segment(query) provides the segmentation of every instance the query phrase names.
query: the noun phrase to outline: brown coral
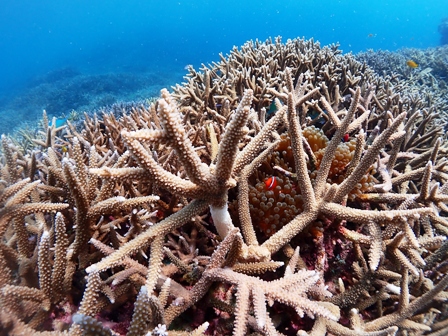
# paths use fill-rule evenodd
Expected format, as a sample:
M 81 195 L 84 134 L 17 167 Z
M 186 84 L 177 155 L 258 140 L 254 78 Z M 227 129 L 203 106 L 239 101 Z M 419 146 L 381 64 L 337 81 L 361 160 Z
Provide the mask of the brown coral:
M 296 333 L 352 335 L 385 335 L 429 329 L 432 322 L 446 319 L 442 304 L 448 279 L 444 274 L 447 255 L 447 199 L 446 147 L 430 109 L 404 95 L 399 97 L 385 81 L 347 55 L 340 55 L 335 46 L 321 48 L 314 41 L 292 40 L 283 44 L 279 41 L 251 42 L 199 73 L 192 69 L 185 85 L 177 87 L 174 97 L 164 89 L 160 100 L 149 109 L 141 108 L 119 119 L 109 115 L 87 119 L 83 130 L 49 128 L 46 139 L 40 140 L 40 152 L 23 153 L 3 137 L 1 212 L 0 266 L 8 271 L 0 274 L 0 301 L 10 315 L 0 315 L 1 324 L 10 330 L 27 330 L 80 333 L 90 324 L 106 335 L 112 330 L 119 334 L 181 329 L 216 332 L 241 335 L 250 330 L 259 334 Z M 278 220 L 280 226 L 261 239 L 255 230 L 267 216 L 269 225 Z M 266 180 L 275 176 L 272 190 L 266 190 Z M 233 219 L 227 209 L 227 202 L 233 203 Z M 37 310 L 35 298 L 46 303 Z M 74 324 L 66 317 L 78 313 Z M 40 212 L 60 211 L 55 217 Z

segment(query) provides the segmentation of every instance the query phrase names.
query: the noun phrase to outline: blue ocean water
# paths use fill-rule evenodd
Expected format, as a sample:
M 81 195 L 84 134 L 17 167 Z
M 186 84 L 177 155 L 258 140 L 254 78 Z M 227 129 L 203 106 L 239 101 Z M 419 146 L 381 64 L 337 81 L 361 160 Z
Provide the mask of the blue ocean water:
M 120 88 L 120 80 L 124 88 L 130 80 L 135 90 L 147 82 L 155 87 L 171 85 L 181 81 L 187 64 L 197 65 L 219 60 L 219 52 L 225 54 L 234 46 L 239 46 L 249 39 L 264 39 L 281 35 L 284 39 L 298 37 L 313 38 L 324 44 L 339 43 L 344 52 L 357 52 L 369 49 L 396 50 L 403 47 L 425 48 L 438 45 L 440 38 L 437 28 L 442 19 L 448 16 L 448 0 L 407 1 L 399 0 L 357 1 L 343 0 L 300 1 L 296 0 L 273 1 L 269 0 L 250 1 L 182 0 L 148 1 L 136 0 L 119 1 L 115 0 L 1 0 L 0 12 L 0 132 L 4 132 L 1 125 L 7 116 L 28 104 L 38 116 L 44 108 L 51 114 L 67 113 L 70 105 L 72 109 L 80 108 L 76 97 L 52 105 L 38 99 L 42 90 L 54 90 L 53 96 L 59 93 L 51 83 L 69 75 L 71 81 L 63 81 L 65 91 L 76 90 L 73 77 L 92 86 L 105 75 L 127 74 L 113 79 L 115 94 Z M 17 123 L 33 117 L 33 112 L 18 114 Z M 103 98 L 97 104 L 112 102 L 115 97 Z M 132 75 L 139 77 L 134 84 Z M 31 90 L 40 85 L 40 89 Z

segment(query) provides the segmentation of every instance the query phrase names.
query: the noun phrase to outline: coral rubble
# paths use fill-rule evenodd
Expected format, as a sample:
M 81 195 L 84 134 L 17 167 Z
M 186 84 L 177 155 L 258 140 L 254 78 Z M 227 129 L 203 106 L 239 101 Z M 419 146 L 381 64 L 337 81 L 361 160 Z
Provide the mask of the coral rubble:
M 46 130 L 35 142 L 35 149 L 20 148 L 4 135 L 2 139 L 0 206 L 0 264 L 1 333 L 45 335 L 247 335 L 441 335 L 447 332 L 447 267 L 448 201 L 447 142 L 433 104 L 380 76 L 350 55 L 341 55 L 336 46 L 322 47 L 313 40 L 251 41 L 198 72 L 191 67 L 185 83 L 176 87 L 172 93 L 162 90 L 160 99 L 149 107 L 141 106 L 120 117 L 110 113 L 85 118 L 82 129 L 69 123 L 63 130 L 45 121 Z

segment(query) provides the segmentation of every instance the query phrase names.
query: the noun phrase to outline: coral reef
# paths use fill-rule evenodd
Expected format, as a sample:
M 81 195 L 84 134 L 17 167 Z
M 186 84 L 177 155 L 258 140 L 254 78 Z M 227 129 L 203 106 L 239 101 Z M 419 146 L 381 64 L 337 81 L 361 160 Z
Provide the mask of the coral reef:
M 64 68 L 50 72 L 46 75 L 32 80 L 27 88 L 0 101 L 0 110 L 2 114 L 0 125 L 0 133 L 11 133 L 15 129 L 25 128 L 17 120 L 23 120 L 25 124 L 35 124 L 44 109 L 51 116 L 62 117 L 74 110 L 82 114 L 86 111 L 113 110 L 119 105 L 129 105 L 121 103 L 127 101 L 134 101 L 141 105 L 147 98 L 157 96 L 161 88 L 168 86 L 182 78 L 182 74 L 169 74 L 145 72 L 137 73 L 116 73 L 94 74 L 87 75 L 70 68 Z
M 371 50 L 359 53 L 354 57 L 359 61 L 365 63 L 379 74 L 388 79 L 389 83 L 394 86 L 394 91 L 415 100 L 419 100 L 421 105 L 432 108 L 432 114 L 439 114 L 446 124 L 448 107 L 448 46 L 442 46 L 440 47 L 423 49 L 408 48 L 404 48 L 394 52 L 380 50 L 376 51 Z M 411 68 L 405 63 L 409 60 L 414 60 L 418 65 L 417 69 Z
M 447 332 L 447 299 L 448 207 L 447 142 L 431 102 L 395 85 L 349 55 L 341 55 L 336 46 L 322 47 L 312 40 L 251 41 L 200 71 L 190 68 L 185 83 L 174 88 L 174 93 L 163 89 L 159 100 L 148 107 L 138 106 L 119 117 L 113 113 L 85 117 L 83 127 L 69 123 L 61 128 L 47 120 L 34 148 L 19 148 L 7 136 L 2 137 L 0 200 L 0 305 L 0 333 L 15 335 L 229 335 L 442 335 Z
M 448 57 L 447 59 L 448 46 L 439 47 L 422 49 L 410 48 L 403 48 L 393 52 L 385 50 L 380 50 L 376 51 L 370 50 L 356 54 L 355 57 L 358 61 L 367 63 L 371 68 L 383 76 L 395 74 L 401 75 L 401 79 L 409 80 L 412 77 L 417 77 L 420 75 L 431 74 L 434 80 L 441 81 L 442 89 L 447 87 L 446 79 L 448 75 Z M 409 60 L 413 60 L 419 65 L 415 69 L 410 67 L 405 63 Z M 425 84 L 423 81 L 419 84 Z

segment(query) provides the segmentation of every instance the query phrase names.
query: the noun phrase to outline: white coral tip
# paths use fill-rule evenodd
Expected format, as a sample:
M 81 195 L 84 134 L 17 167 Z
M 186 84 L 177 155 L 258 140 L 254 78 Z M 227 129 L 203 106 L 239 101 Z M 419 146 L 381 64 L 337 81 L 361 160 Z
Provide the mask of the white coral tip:
M 86 272 L 90 274 L 91 273 L 97 272 L 98 270 L 97 266 L 95 264 L 93 265 L 92 265 L 86 268 Z

